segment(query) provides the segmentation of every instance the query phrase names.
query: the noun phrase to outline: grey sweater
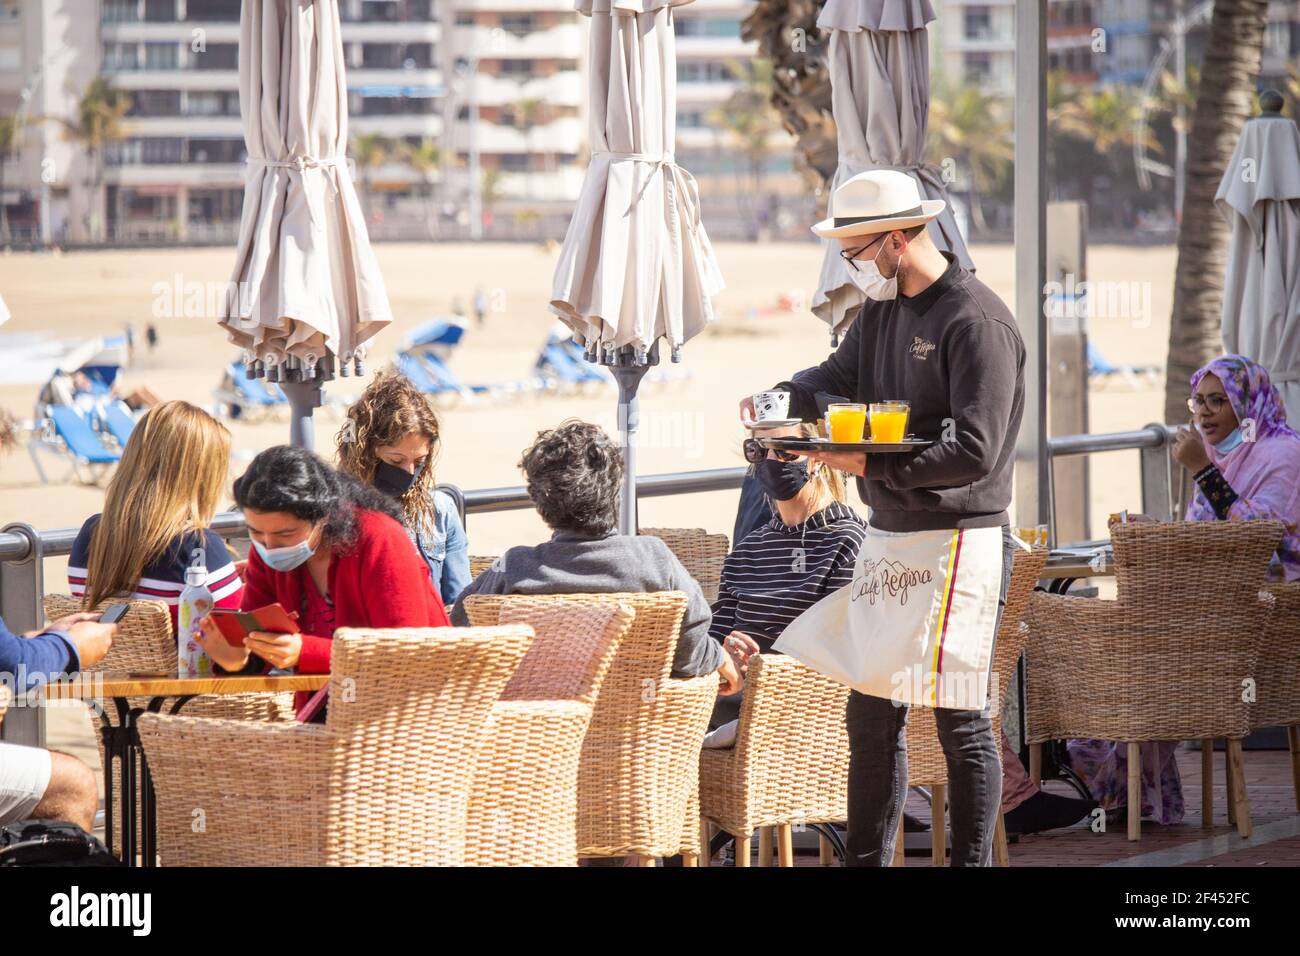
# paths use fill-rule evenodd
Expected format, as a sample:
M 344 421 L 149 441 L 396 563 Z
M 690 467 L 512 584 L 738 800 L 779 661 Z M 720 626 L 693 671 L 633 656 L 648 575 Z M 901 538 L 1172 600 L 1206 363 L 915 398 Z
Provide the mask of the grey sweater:
M 836 352 L 824 362 L 775 387 L 791 391 L 790 413 L 807 421 L 818 420 L 828 400 L 868 403 L 893 399 L 911 402 L 910 432 L 935 443 L 912 453 L 868 455 L 866 480 L 858 479 L 859 493 L 871 509 L 870 525 L 891 532 L 999 526 L 1007 523 L 1016 440 L 1022 418 L 1026 352 L 1012 314 L 996 295 L 945 252 L 949 264 L 945 273 L 918 295 L 877 302 L 868 299 Z
M 673 676 L 686 677 L 712 673 L 724 663 L 721 644 L 709 636 L 711 609 L 698 585 L 660 538 L 648 536 L 625 536 L 612 533 L 602 537 L 592 537 L 557 531 L 551 540 L 536 546 L 520 546 L 509 549 L 490 569 L 479 574 L 458 598 L 449 616 L 456 627 L 469 625 L 463 602 L 473 594 L 533 594 L 680 591 L 689 596 L 673 665 Z

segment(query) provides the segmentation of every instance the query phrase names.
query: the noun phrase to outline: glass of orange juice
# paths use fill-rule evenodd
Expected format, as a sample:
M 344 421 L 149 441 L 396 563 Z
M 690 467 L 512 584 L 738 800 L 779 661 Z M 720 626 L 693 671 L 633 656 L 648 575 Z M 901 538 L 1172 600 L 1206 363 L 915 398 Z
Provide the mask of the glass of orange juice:
M 907 432 L 907 427 L 910 410 L 910 403 L 903 401 L 886 401 L 870 404 L 871 441 L 885 443 L 895 443 L 902 442 Z
M 863 441 L 867 417 L 867 408 L 865 404 L 849 403 L 832 403 L 827 406 L 828 424 L 831 442 L 859 442 Z

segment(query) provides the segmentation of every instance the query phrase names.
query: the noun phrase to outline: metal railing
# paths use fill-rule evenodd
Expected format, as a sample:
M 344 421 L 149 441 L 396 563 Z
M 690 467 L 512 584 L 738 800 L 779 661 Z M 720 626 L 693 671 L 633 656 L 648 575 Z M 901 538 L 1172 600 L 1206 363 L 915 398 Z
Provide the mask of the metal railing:
M 12 523 L 0 530 L 0 616 L 11 631 L 21 632 L 39 627 L 43 623 L 44 559 L 69 555 L 79 529 L 67 528 L 40 531 L 25 523 Z M 1049 438 L 1049 457 L 1056 458 L 1125 450 L 1139 450 L 1143 512 L 1166 520 L 1175 513 L 1175 491 L 1168 449 L 1172 428 L 1153 423 L 1137 431 Z M 747 468 L 737 467 L 641 476 L 637 486 L 638 499 L 735 489 L 741 486 Z M 462 516 L 530 509 L 533 505 L 523 485 L 465 491 L 451 485 L 441 485 L 455 499 Z M 44 740 L 44 710 L 37 707 L 12 707 L 0 729 L 0 739 L 40 746 Z M 211 528 L 224 538 L 243 537 L 247 528 L 239 512 L 225 512 L 215 516 Z

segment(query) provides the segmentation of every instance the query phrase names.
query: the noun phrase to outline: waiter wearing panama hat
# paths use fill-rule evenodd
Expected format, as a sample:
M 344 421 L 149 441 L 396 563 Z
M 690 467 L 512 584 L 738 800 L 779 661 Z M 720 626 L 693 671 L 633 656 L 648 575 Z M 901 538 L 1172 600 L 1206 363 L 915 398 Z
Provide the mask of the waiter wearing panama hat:
M 993 648 L 1017 544 L 1008 527 L 1014 451 L 1023 408 L 1025 349 L 1012 314 L 994 293 L 930 240 L 926 225 L 944 209 L 945 202 L 921 198 L 915 179 L 897 170 L 871 170 L 852 177 L 834 190 L 827 217 L 811 228 L 816 235 L 838 241 L 850 277 L 867 298 L 840 345 L 825 361 L 771 387 L 790 392 L 789 416 L 820 422 L 829 403 L 908 402 L 907 430 L 918 443 L 900 453 L 874 454 L 841 448 L 806 455 L 856 476 L 858 491 L 871 513 L 852 584 L 828 596 L 791 623 L 774 647 L 852 688 L 845 718 L 850 741 L 848 862 L 852 865 L 888 865 L 907 793 L 906 722 L 911 706 L 932 707 L 948 768 L 953 865 L 990 865 L 1001 791 L 999 749 L 992 731 L 989 679 Z M 751 398 L 739 403 L 742 423 L 755 423 Z

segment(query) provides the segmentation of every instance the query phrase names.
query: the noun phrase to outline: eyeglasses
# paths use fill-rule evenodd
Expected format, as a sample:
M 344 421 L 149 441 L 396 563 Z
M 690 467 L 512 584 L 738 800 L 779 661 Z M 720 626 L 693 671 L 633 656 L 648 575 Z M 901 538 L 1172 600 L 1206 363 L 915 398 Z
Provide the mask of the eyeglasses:
M 745 460 L 752 464 L 757 464 L 767 457 L 768 449 L 761 445 L 757 439 L 749 438 L 744 441 L 742 448 Z M 778 460 L 786 462 L 796 461 L 800 456 L 786 452 L 774 450 L 774 454 Z
M 883 233 L 874 240 L 867 244 L 854 250 L 842 249 L 839 252 L 840 257 L 855 271 L 860 271 L 860 268 L 854 260 L 873 245 L 887 237 L 888 233 Z
M 1228 401 L 1227 396 L 1218 393 L 1207 396 L 1197 394 L 1187 400 L 1187 406 L 1191 412 L 1195 413 L 1206 408 L 1212 414 L 1217 414 Z

